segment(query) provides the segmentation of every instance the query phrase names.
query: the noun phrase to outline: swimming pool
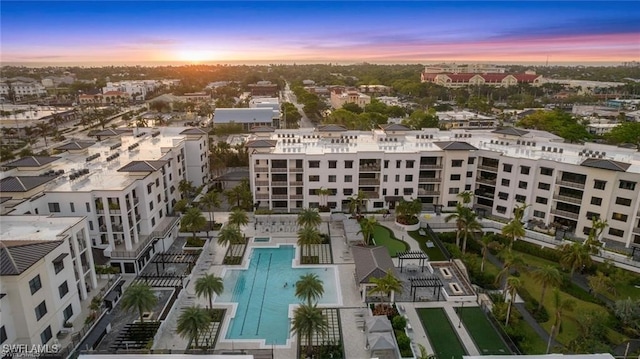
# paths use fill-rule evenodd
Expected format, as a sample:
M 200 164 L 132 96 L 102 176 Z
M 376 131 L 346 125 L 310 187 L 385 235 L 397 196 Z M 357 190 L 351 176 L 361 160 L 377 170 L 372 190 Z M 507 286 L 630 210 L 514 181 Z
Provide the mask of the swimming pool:
M 270 242 L 271 237 L 254 237 L 253 240 L 255 242 Z
M 288 245 L 274 248 L 253 248 L 248 268 L 240 270 L 227 270 L 224 275 L 224 292 L 216 298 L 216 303 L 237 303 L 235 315 L 230 322 L 225 336 L 226 340 L 264 340 L 265 345 L 285 345 L 290 335 L 289 305 L 301 303 L 295 296 L 295 283 L 302 274 L 314 273 L 323 281 L 325 294 L 319 301 L 319 305 L 339 305 L 339 298 L 336 272 L 334 267 L 323 267 L 319 268 L 299 267 L 292 268 L 295 251 L 294 246 Z

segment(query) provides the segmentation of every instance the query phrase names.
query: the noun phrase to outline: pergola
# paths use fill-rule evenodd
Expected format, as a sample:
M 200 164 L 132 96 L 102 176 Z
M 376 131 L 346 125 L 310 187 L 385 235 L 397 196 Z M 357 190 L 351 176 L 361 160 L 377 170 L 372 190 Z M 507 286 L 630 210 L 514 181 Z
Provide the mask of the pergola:
M 154 258 L 152 262 L 156 267 L 156 274 L 159 274 L 158 264 L 161 263 L 164 271 L 165 268 L 165 264 L 188 264 L 189 272 L 198 259 L 198 255 L 189 253 L 177 252 L 159 252 Z
M 410 284 L 411 285 L 410 292 L 410 296 L 411 294 L 414 302 L 415 302 L 416 293 L 418 288 L 434 288 L 434 296 L 437 289 L 437 299 L 439 302 L 440 298 L 441 289 L 443 286 L 443 284 L 439 278 L 435 276 L 431 276 L 429 277 L 413 277 L 409 278 Z
M 397 257 L 399 261 L 400 267 L 400 272 L 403 272 L 403 261 L 409 259 L 417 259 L 421 262 L 419 262 L 420 269 L 421 267 L 421 272 L 424 272 L 425 261 L 429 259 L 427 255 L 424 252 L 420 251 L 403 251 L 405 252 L 401 252 L 397 253 Z

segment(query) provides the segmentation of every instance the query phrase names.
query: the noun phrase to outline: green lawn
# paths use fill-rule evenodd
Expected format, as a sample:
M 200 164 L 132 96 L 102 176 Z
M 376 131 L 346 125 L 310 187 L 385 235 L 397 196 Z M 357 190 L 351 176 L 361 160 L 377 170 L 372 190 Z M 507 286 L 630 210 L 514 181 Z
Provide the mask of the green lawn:
M 511 352 L 500 336 L 495 330 L 483 312 L 479 307 L 462 308 L 462 319 L 464 324 L 481 354 L 482 355 L 509 355 Z
M 437 246 L 430 248 L 426 247 L 426 242 L 430 239 L 426 236 L 420 235 L 418 231 L 409 231 L 408 234 L 419 243 L 420 249 L 428 255 L 430 261 L 443 261 L 447 260 L 444 255 Z
M 409 250 L 409 245 L 405 242 L 401 241 L 394 237 L 392 231 L 385 227 L 380 225 L 376 225 L 373 232 L 373 240 L 376 245 L 385 246 L 389 252 L 391 257 L 397 257 L 397 253 Z
M 442 308 L 417 308 L 416 310 L 424 329 L 435 352 L 436 357 L 449 359 L 452 358 L 458 359 L 467 354 L 463 346 L 460 342 L 445 312 Z

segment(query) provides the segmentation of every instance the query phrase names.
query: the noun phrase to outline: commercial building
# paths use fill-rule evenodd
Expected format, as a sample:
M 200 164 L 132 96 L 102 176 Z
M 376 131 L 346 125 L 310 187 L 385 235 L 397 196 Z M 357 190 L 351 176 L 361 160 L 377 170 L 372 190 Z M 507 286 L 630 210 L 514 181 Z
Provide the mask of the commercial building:
M 64 323 L 72 321 L 81 311 L 81 300 L 87 299 L 87 292 L 96 288 L 97 283 L 86 219 L 82 217 L 59 217 L 26 215 L 24 216 L 4 216 L 0 228 L 0 304 L 2 311 L 0 324 L 1 344 L 26 344 L 31 345 L 50 344 L 59 332 L 66 330 Z
M 178 217 L 173 215 L 173 205 L 182 198 L 178 187 L 181 180 L 188 180 L 196 187 L 209 183 L 208 135 L 200 129 L 167 127 L 160 130 L 139 130 L 133 131 L 108 129 L 95 134 L 103 140 L 95 143 L 85 142 L 71 142 L 57 148 L 62 154 L 51 157 L 26 157 L 4 165 L 8 170 L 1 173 L 0 192 L 2 214 L 16 215 L 33 214 L 54 214 L 64 216 L 87 216 L 89 242 L 111 260 L 111 265 L 120 268 L 122 273 L 139 273 L 155 253 L 169 247 L 177 233 Z
M 465 191 L 474 191 L 474 207 L 479 214 L 510 218 L 515 207 L 524 203 L 532 205 L 525 210 L 525 221 L 534 221 L 542 226 L 556 226 L 579 237 L 585 237 L 594 216 L 606 219 L 609 225 L 603 235 L 604 240 L 627 246 L 634 242 L 640 243 L 640 154 L 633 150 L 592 143 L 569 145 L 556 136 L 542 131 L 529 131 L 512 128 L 497 130 L 463 130 L 441 131 L 434 129 L 414 131 L 398 124 L 371 131 L 352 131 L 336 125 L 328 125 L 315 129 L 282 130 L 255 132 L 246 144 L 250 151 L 250 178 L 251 188 L 258 208 L 294 213 L 303 208 L 325 205 L 335 210 L 347 210 L 350 199 L 360 191 L 367 196 L 367 210 L 394 209 L 399 200 L 420 199 L 425 210 L 454 210 L 459 199 L 456 194 Z M 327 197 L 317 195 L 320 188 L 329 189 Z
M 371 97 L 367 95 L 363 94 L 352 88 L 335 87 L 331 89 L 330 100 L 331 106 L 335 109 L 341 108 L 344 104 L 348 103 L 352 103 L 357 105 L 363 108 L 371 102 Z
M 131 101 L 131 96 L 129 93 L 122 91 L 107 91 L 101 94 L 83 94 L 78 97 L 80 104 L 87 105 L 99 105 L 122 104 L 127 104 Z
M 240 124 L 247 131 L 254 127 L 264 126 L 279 127 L 280 111 L 275 111 L 270 107 L 258 107 L 254 108 L 216 108 L 214 112 L 213 122 L 214 126 L 224 124 Z
M 259 81 L 255 84 L 249 84 L 250 91 L 252 96 L 262 96 L 273 97 L 277 96 L 279 91 L 278 89 L 278 85 L 274 84 L 269 81 Z

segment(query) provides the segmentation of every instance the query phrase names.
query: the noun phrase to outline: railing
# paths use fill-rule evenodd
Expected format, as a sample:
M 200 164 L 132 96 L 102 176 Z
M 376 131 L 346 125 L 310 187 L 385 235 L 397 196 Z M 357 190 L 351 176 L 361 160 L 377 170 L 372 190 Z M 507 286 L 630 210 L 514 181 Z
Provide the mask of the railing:
M 280 173 L 287 172 L 287 168 L 285 167 L 272 167 L 271 169 L 271 173 L 272 172 Z
M 371 192 L 363 191 L 363 194 L 369 198 L 377 198 L 379 197 L 379 193 L 377 192 Z
M 284 194 L 275 194 L 271 196 L 273 200 L 274 199 L 288 199 L 288 195 L 286 194 L 282 195 Z
M 140 253 L 145 250 L 148 245 L 153 239 L 158 238 L 164 238 L 169 231 L 175 226 L 180 219 L 180 217 L 175 217 L 167 216 L 164 221 L 162 221 L 159 227 L 160 229 L 146 236 L 142 236 L 140 241 L 137 243 L 140 243 L 136 250 L 128 251 L 111 251 L 111 258 L 137 258 Z
M 436 233 L 434 232 L 428 223 L 427 222 L 425 229 L 427 235 L 436 245 L 449 261 L 452 257 L 449 251 L 448 250 L 440 240 Z
M 109 212 L 111 214 L 121 214 L 120 208 L 116 208 L 112 209 L 110 207 Z
M 380 171 L 380 166 L 369 166 L 365 165 L 363 166 L 359 166 L 359 170 L 362 171 L 366 171 L 364 172 L 370 171 L 368 172 L 375 171 Z
M 632 230 L 633 234 L 634 233 L 640 234 L 640 227 L 634 227 Z
M 418 189 L 418 195 L 439 195 L 440 193 L 440 191 L 430 191 Z
M 293 168 L 289 168 L 289 172 L 303 172 L 304 170 L 304 168 L 301 168 L 295 167 Z
M 303 181 L 292 181 L 288 183 L 291 185 L 294 186 L 301 186 L 303 185 Z
M 498 168 L 497 166 L 493 167 L 493 166 L 482 165 L 478 165 L 478 169 L 491 171 L 494 172 L 498 172 Z
M 136 204 L 140 203 L 139 202 L 139 198 L 138 197 L 134 197 L 133 199 L 133 203 Z
M 580 183 L 568 181 L 564 181 L 559 179 L 556 182 L 556 184 L 567 187 L 582 189 L 586 188 L 584 183 Z
M 501 324 L 497 320 L 490 311 L 483 308 L 483 310 L 490 323 L 493 327 L 499 334 L 505 343 L 509 348 L 513 354 L 521 355 L 522 354 L 519 349 L 517 345 L 516 345 L 505 331 Z
M 379 185 L 380 181 L 379 179 L 359 179 L 359 185 Z
M 268 167 L 255 167 L 255 172 L 268 172 Z
M 297 194 L 289 196 L 292 198 L 290 199 L 304 199 L 304 195 Z
M 552 199 L 557 200 L 572 203 L 577 204 L 581 204 L 582 200 L 582 198 L 575 197 L 562 195 L 554 195 Z
M 433 183 L 440 182 L 441 182 L 441 178 L 429 177 L 419 177 L 419 182 Z
M 442 165 L 436 164 L 420 164 L 420 169 L 442 169 Z
M 496 181 L 494 178 L 493 180 L 485 178 L 478 178 L 477 177 L 476 182 L 485 184 L 494 185 L 495 187 Z
M 269 181 L 265 180 L 259 180 L 261 181 L 256 181 L 256 185 L 259 186 L 267 186 L 269 183 Z
M 579 215 L 578 213 L 575 213 L 567 211 L 556 209 L 552 209 L 551 212 L 553 214 L 568 218 L 574 219 L 578 219 Z
M 123 232 L 123 226 L 121 225 L 112 225 L 112 231 L 117 232 Z
M 487 192 L 476 192 L 475 194 L 476 196 L 488 198 L 493 199 L 495 197 L 495 193 Z M 490 208 L 492 207 L 486 206 Z
M 269 199 L 269 194 L 256 194 L 256 199 Z
M 274 186 L 287 186 L 287 181 L 272 181 L 271 185 Z

